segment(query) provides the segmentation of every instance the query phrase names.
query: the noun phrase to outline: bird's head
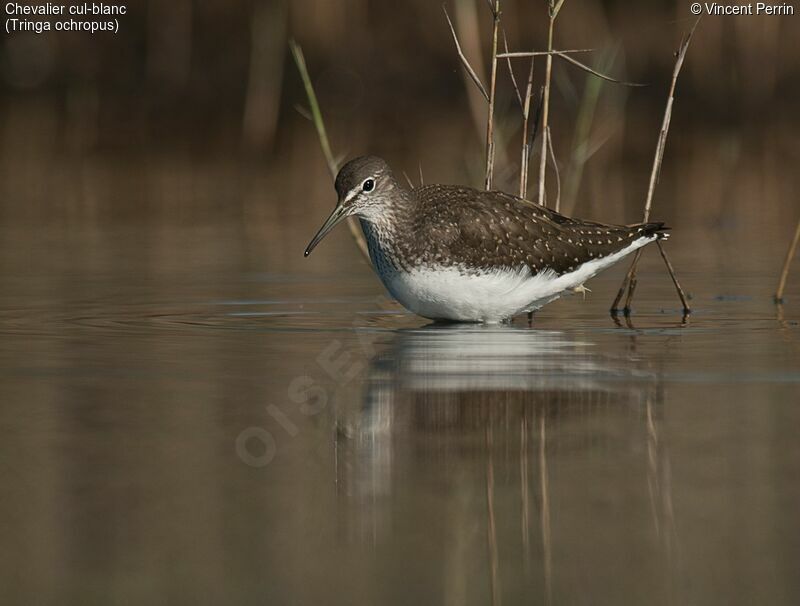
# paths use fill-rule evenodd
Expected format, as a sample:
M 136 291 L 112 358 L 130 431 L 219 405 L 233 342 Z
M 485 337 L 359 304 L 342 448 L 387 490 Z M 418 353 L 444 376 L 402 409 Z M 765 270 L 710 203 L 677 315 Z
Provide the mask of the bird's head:
M 336 207 L 311 241 L 305 251 L 305 256 L 309 255 L 319 242 L 339 223 L 350 216 L 357 216 L 369 220 L 376 220 L 385 213 L 393 194 L 400 190 L 387 163 L 380 158 L 373 156 L 362 156 L 349 161 L 340 169 L 335 182 L 335 187 L 338 197 Z

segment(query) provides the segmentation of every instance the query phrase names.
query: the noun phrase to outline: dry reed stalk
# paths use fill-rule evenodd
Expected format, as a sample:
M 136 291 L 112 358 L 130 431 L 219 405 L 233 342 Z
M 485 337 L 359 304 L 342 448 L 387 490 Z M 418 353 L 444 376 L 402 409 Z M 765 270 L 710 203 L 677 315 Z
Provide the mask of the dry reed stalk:
M 486 156 L 485 189 L 490 190 L 492 186 L 494 167 L 494 114 L 496 94 L 497 56 L 498 37 L 500 24 L 500 0 L 495 0 L 493 5 L 489 2 L 493 20 L 491 67 L 490 86 L 488 104 L 488 111 L 486 137 Z
M 656 243 L 660 253 L 677 293 L 683 307 L 684 316 L 691 312 L 688 304 L 686 295 L 679 282 L 677 279 L 674 269 L 663 246 L 663 242 L 657 241 Z
M 549 105 L 551 81 L 552 69 L 552 54 L 547 54 L 546 61 L 545 78 L 542 117 L 542 138 L 539 173 L 538 203 L 546 206 L 545 191 L 546 166 L 548 153 L 547 139 L 548 135 L 549 113 Z M 548 52 L 553 52 L 553 42 L 554 26 L 557 13 L 554 13 L 554 5 L 553 0 L 549 0 L 549 5 Z M 558 4 L 559 10 L 563 0 L 560 0 Z
M 333 180 L 335 180 L 338 170 L 338 166 L 332 152 L 318 101 L 310 78 L 302 49 L 293 39 L 289 39 L 289 46 L 301 77 L 309 104 L 312 120 L 315 126 L 321 148 Z M 355 218 L 351 217 L 346 220 L 352 236 L 365 258 L 369 261 L 369 254 L 367 244 Z
M 493 18 L 490 84 L 488 91 L 466 57 L 463 51 L 454 27 L 445 6 L 442 7 L 461 62 L 470 78 L 488 103 L 488 113 L 486 127 L 485 149 L 486 165 L 484 184 L 487 190 L 491 189 L 493 178 L 495 153 L 494 134 L 494 118 L 498 54 L 497 50 L 500 27 L 500 0 L 487 0 Z
M 788 277 L 790 266 L 798 247 L 798 243 L 800 243 L 800 220 L 798 220 L 793 239 L 789 247 L 783 266 L 777 290 L 775 296 L 775 302 L 779 304 L 783 302 L 783 297 Z
M 505 53 L 501 53 L 506 59 L 507 65 L 509 72 L 510 78 L 519 104 L 522 109 L 522 105 L 523 107 L 523 102 L 519 87 L 518 86 L 511 62 L 510 57 L 508 57 L 509 51 L 508 43 L 506 33 L 503 29 L 503 37 Z
M 557 51 L 552 54 L 574 65 L 595 76 L 607 81 L 631 87 L 646 87 L 646 84 L 625 81 L 613 78 L 594 69 L 575 59 L 565 52 L 563 51 Z
M 537 135 L 540 123 L 541 112 L 544 96 L 544 86 L 541 86 L 533 122 L 533 129 L 527 143 L 524 172 L 525 184 L 525 192 L 521 197 L 526 198 L 527 190 L 528 168 L 530 156 L 530 152 Z M 533 325 L 534 312 L 530 310 L 527 314 L 528 323 L 529 327 Z
M 503 55 L 506 59 L 510 77 L 522 114 L 522 137 L 519 186 L 519 197 L 525 198 L 527 191 L 527 184 L 529 149 L 528 135 L 529 127 L 530 103 L 532 92 L 534 69 L 534 58 L 531 57 L 529 72 L 526 86 L 524 98 L 523 98 L 516 80 L 511 60 L 513 54 L 508 52 L 508 43 L 504 30 L 504 46 L 506 51 Z
M 552 31 L 556 15 L 562 4 L 563 0 L 556 4 L 551 13 L 550 26 L 548 34 L 549 51 L 511 52 L 506 52 L 498 55 L 499 58 L 506 58 L 509 62 L 509 68 L 518 99 L 521 98 L 510 64 L 510 58 L 533 58 L 537 56 L 547 56 L 547 68 L 543 90 L 542 105 L 544 109 L 542 121 L 543 132 L 542 145 L 542 153 L 540 159 L 539 204 L 546 204 L 545 195 L 545 187 L 546 165 L 548 155 L 552 155 L 552 143 L 550 139 L 551 135 L 549 127 L 549 95 L 552 72 L 552 60 L 554 56 L 565 60 L 592 75 L 607 81 L 627 86 L 640 87 L 646 85 L 616 79 L 596 70 L 569 56 L 570 54 L 588 52 L 593 49 L 552 50 Z M 520 177 L 520 197 L 525 197 L 527 190 L 527 155 L 526 154 Z M 560 182 L 558 183 L 559 193 L 555 210 L 560 211 Z M 558 169 L 553 155 L 553 162 L 557 172 Z
M 557 163 L 553 148 L 551 134 L 549 124 L 546 128 L 546 137 L 548 144 L 549 155 L 552 161 L 554 170 L 556 175 L 557 189 L 556 203 L 554 208 L 556 212 L 560 212 L 561 188 L 560 172 Z
M 538 203 L 541 205 L 546 205 L 545 193 L 545 183 L 548 148 L 547 138 L 549 137 L 549 105 L 552 70 L 554 26 L 558 14 L 562 7 L 564 0 L 548 0 L 548 14 L 549 18 L 548 37 L 548 42 L 545 77 L 542 116 L 542 141 L 539 171 L 539 182 Z
M 556 56 L 591 52 L 596 49 L 585 48 L 587 49 L 571 49 L 561 50 L 539 51 L 519 51 L 511 52 L 507 51 L 496 56 L 499 58 L 530 58 L 540 56 Z M 582 64 L 579 65 L 586 67 Z
M 489 95 L 477 74 L 466 57 L 463 52 L 454 27 L 445 6 L 443 5 L 443 10 L 451 32 L 456 48 L 459 57 L 464 68 L 487 102 L 489 102 Z
M 685 35 L 678 50 L 662 124 L 657 143 L 643 216 L 643 222 L 649 221 L 655 187 L 659 180 L 665 147 L 670 125 L 676 86 L 681 69 L 693 35 L 700 20 L 698 19 L 688 34 Z M 623 311 L 626 315 L 630 313 L 630 305 L 632 301 L 637 283 L 637 267 L 643 251 L 639 249 L 635 254 L 632 264 L 612 305 L 611 314 L 617 313 L 619 304 L 627 287 L 628 293 Z M 663 247 L 659 242 L 659 249 L 683 307 L 684 315 L 691 312 L 684 292 L 679 283 Z
M 644 87 L 648 86 L 647 84 L 625 81 L 614 78 L 592 68 L 570 56 L 571 54 L 589 52 L 595 49 L 572 49 L 570 50 L 532 51 L 518 52 L 508 52 L 499 54 L 497 58 L 526 58 L 540 56 L 555 57 L 560 58 L 577 67 L 601 79 L 614 83 L 632 87 Z
M 560 58 L 590 74 L 609 82 L 631 87 L 644 87 L 649 86 L 646 84 L 626 81 L 617 79 L 592 68 L 570 56 L 570 53 L 590 52 L 595 49 L 575 49 L 571 50 L 563 50 L 514 52 L 500 53 L 497 58 L 530 58 L 538 56 L 543 56 Z
M 454 0 L 455 9 L 454 22 L 450 25 L 451 33 L 461 49 L 459 56 L 464 68 L 462 75 L 471 118 L 477 135 L 482 143 L 485 139 L 486 123 L 486 111 L 484 103 L 488 102 L 488 92 L 483 84 L 486 80 L 480 41 L 480 32 L 478 8 L 476 0 Z M 478 77 L 479 87 L 470 73 L 470 70 Z M 473 62 L 464 64 L 465 57 L 471 57 Z M 481 184 L 483 184 L 483 174 L 481 174 Z M 481 164 L 481 171 L 485 168 Z
M 531 62 L 523 107 L 523 135 L 521 155 L 520 178 L 520 183 L 519 194 L 521 198 L 526 198 L 527 194 L 528 178 L 529 167 L 528 169 L 531 143 L 528 139 L 530 107 L 530 102 L 532 94 L 532 90 L 534 71 L 534 60 L 531 58 Z
M 488 92 L 477 73 L 470 63 L 463 51 L 446 6 L 441 6 L 455 44 L 458 56 L 466 72 L 489 105 L 486 123 L 486 140 L 485 144 L 486 156 L 486 170 L 484 178 L 484 186 L 487 190 L 491 189 L 494 176 L 495 145 L 494 140 L 495 129 L 494 124 L 495 96 L 497 85 L 497 61 L 498 57 L 497 48 L 500 30 L 500 0 L 486 0 L 492 15 L 492 46 L 491 67 Z

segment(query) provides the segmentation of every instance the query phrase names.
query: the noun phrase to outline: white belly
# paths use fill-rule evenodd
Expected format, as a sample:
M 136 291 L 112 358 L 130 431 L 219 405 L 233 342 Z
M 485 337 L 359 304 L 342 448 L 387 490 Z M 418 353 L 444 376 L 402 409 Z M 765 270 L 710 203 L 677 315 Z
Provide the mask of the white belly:
M 551 272 L 531 277 L 529 272 L 500 271 L 480 274 L 467 273 L 455 268 L 427 268 L 404 272 L 399 272 L 387 277 L 384 282 L 391 293 L 402 305 L 417 314 L 428 318 L 467 321 L 499 322 L 529 310 L 535 309 L 560 296 L 560 290 L 553 289 L 553 284 L 558 278 Z
M 443 319 L 459 321 L 495 323 L 512 318 L 522 313 L 535 310 L 561 296 L 564 292 L 581 285 L 600 271 L 615 263 L 628 254 L 656 239 L 653 235 L 637 239 L 626 248 L 604 258 L 595 259 L 583 264 L 575 271 L 559 276 L 549 270 L 534 275 L 526 268 L 519 270 L 502 270 L 479 273 L 453 267 L 435 267 L 416 268 L 409 271 L 388 271 L 385 264 L 376 264 L 380 277 L 391 294 L 406 308 L 417 314 L 430 319 Z

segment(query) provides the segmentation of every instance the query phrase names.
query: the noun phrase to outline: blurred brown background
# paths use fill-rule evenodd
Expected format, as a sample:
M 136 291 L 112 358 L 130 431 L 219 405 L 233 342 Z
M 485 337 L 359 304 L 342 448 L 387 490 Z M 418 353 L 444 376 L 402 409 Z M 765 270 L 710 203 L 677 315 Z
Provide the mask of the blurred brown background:
M 2 121 L 0 133 L 0 208 L 8 262 L 32 242 L 27 227 L 45 224 L 96 235 L 111 225 L 228 226 L 251 247 L 244 260 L 262 270 L 323 268 L 338 255 L 320 255 L 302 267 L 300 251 L 334 198 L 312 125 L 294 109 L 307 103 L 286 43 L 292 36 L 303 46 L 337 155 L 381 154 L 416 181 L 420 165 L 428 181 L 481 184 L 484 108 L 472 87 L 467 90 L 439 2 L 417 0 L 393 3 L 358 0 L 315 2 L 310 0 L 239 2 L 132 2 L 116 36 L 60 33 L 4 35 L 2 46 Z M 794 201 L 800 54 L 796 42 L 800 17 L 709 17 L 702 19 L 681 77 L 662 179 L 653 216 L 698 232 L 698 237 L 674 239 L 675 244 L 726 261 L 743 240 L 766 247 L 777 264 L 798 204 Z M 551 124 L 564 187 L 564 208 L 591 218 L 630 223 L 639 217 L 677 43 L 694 22 L 686 2 L 567 1 L 556 24 L 556 48 L 596 48 L 582 59 L 617 77 L 651 84 L 645 89 L 630 89 L 598 81 L 571 66 L 556 61 Z M 498 187 L 516 191 L 520 116 L 505 64 L 498 81 Z M 468 56 L 482 75 L 486 73 L 491 21 L 486 3 L 476 0 L 454 0 L 448 5 Z M 546 47 L 546 2 L 503 2 L 503 23 L 512 51 Z M 202 233 L 211 263 L 235 243 Z M 332 238 L 341 254 L 356 255 L 343 232 Z M 703 233 L 723 234 L 710 251 L 704 248 Z M 525 80 L 526 60 L 514 63 L 519 80 Z M 540 85 L 544 63 L 535 72 Z

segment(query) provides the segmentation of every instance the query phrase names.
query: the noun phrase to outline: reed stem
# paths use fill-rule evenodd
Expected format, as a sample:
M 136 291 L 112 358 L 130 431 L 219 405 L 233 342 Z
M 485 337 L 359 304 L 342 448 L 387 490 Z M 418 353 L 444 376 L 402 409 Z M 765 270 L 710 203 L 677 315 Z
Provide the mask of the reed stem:
M 529 165 L 530 149 L 530 143 L 528 138 L 529 128 L 530 106 L 534 72 L 534 59 L 531 57 L 531 61 L 523 106 L 523 115 L 522 144 L 520 170 L 520 177 L 519 196 L 524 199 L 527 195 Z
M 293 39 L 289 39 L 289 46 L 303 83 L 310 108 L 312 120 L 315 127 L 320 145 L 333 181 L 335 180 L 338 170 L 338 166 L 332 151 L 319 104 L 308 71 L 304 55 L 301 46 Z M 364 257 L 369 261 L 369 253 L 365 238 L 355 218 L 349 217 L 347 222 L 350 233 Z
M 488 111 L 486 137 L 486 158 L 485 189 L 489 191 L 492 187 L 494 167 L 494 118 L 496 87 L 497 65 L 497 55 L 498 39 L 500 23 L 500 0 L 495 0 L 492 10 L 493 26 L 491 68 L 490 85 L 488 103 Z
M 684 62 L 692 37 L 699 22 L 699 18 L 688 34 L 684 37 L 678 50 L 661 128 L 657 142 L 643 214 L 643 222 L 649 222 L 655 188 L 659 180 L 667 138 L 670 126 L 677 80 Z M 637 284 L 637 268 L 643 249 L 639 249 L 636 253 L 631 266 L 613 303 L 611 309 L 612 314 L 617 313 L 619 304 L 626 288 L 628 292 L 623 312 L 627 315 L 631 312 L 631 305 Z M 683 307 L 684 315 L 690 313 L 684 292 L 679 283 L 663 247 L 659 242 L 659 249 L 675 286 Z
M 788 277 L 790 266 L 798 247 L 798 243 L 800 243 L 800 219 L 798 221 L 793 239 L 787 251 L 782 270 L 777 290 L 775 296 L 775 303 L 783 303 L 783 297 Z
M 546 130 L 548 145 L 549 155 L 552 161 L 556 177 L 557 191 L 555 206 L 555 211 L 560 213 L 561 189 L 560 173 L 553 148 L 550 127 L 548 126 Z
M 539 172 L 539 180 L 538 203 L 541 205 L 546 205 L 545 192 L 546 168 L 548 153 L 548 144 L 549 106 L 552 66 L 552 54 L 548 54 L 546 58 L 546 65 L 542 117 L 542 139 Z M 549 20 L 548 37 L 548 52 L 552 52 L 553 48 L 553 40 L 555 17 L 551 9 Z

